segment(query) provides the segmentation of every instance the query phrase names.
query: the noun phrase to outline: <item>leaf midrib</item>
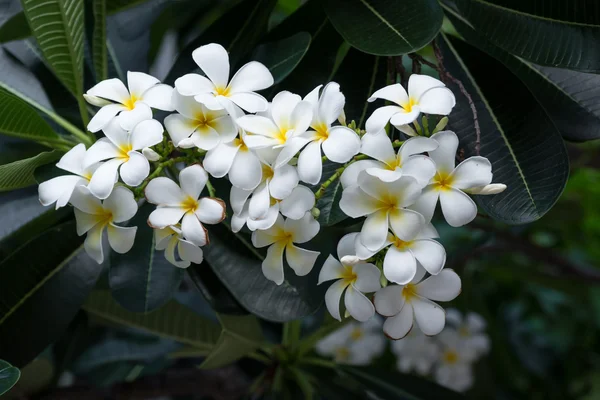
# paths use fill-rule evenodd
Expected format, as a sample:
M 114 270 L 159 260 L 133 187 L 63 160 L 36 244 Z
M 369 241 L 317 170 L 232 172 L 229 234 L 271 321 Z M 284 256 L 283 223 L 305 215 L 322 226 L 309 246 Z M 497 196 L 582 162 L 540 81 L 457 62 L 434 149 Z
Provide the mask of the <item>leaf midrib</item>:
M 379 19 L 391 30 L 405 42 L 411 47 L 413 47 L 413 45 L 388 21 L 372 6 L 366 1 L 368 0 L 359 0 L 360 2 L 364 4 L 365 7 Z

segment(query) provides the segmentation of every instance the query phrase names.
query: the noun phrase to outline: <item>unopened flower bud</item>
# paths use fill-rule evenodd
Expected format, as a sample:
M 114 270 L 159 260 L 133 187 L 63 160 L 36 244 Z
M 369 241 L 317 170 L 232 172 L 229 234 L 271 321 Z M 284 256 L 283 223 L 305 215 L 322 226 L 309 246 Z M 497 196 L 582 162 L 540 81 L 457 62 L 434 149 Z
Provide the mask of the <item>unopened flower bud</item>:
M 320 215 L 320 210 L 316 207 L 311 210 L 311 212 L 312 216 L 316 219 L 318 219 Z
M 504 191 L 507 187 L 505 184 L 489 184 L 489 185 L 477 187 L 466 190 L 464 190 L 471 194 L 484 195 L 491 195 L 500 193 Z
M 358 257 L 354 255 L 347 255 L 343 257 L 342 257 L 340 261 L 344 265 L 350 266 L 355 265 L 361 262 L 361 259 Z
M 152 149 L 148 147 L 142 149 L 142 153 L 146 158 L 147 160 L 152 161 L 157 161 L 160 159 L 160 155 L 155 151 Z

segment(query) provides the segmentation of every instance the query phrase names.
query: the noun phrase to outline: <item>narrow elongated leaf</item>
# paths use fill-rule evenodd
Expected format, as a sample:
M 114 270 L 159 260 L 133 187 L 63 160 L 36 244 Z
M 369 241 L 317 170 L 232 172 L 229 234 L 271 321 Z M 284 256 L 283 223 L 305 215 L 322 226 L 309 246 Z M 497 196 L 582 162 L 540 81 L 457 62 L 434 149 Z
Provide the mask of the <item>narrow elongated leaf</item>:
M 17 383 L 19 379 L 21 374 L 19 369 L 13 366 L 6 361 L 0 360 L 0 396 L 6 393 Z
M 11 344 L 0 348 L 0 357 L 17 366 L 25 365 L 51 343 L 57 340 L 75 315 L 100 274 L 102 267 L 89 258 L 81 246 L 83 238 L 77 236 L 74 223 L 70 222 L 58 226 L 32 239 L 0 263 L 0 342 Z
M 458 0 L 456 3 L 464 16 L 486 39 L 508 52 L 540 65 L 573 69 L 590 72 L 600 72 L 600 48 L 596 45 L 600 40 L 600 25 L 593 25 L 561 19 L 556 13 L 552 11 L 552 18 L 514 9 L 514 2 L 498 2 L 487 0 Z M 561 5 L 563 9 L 575 9 L 575 1 L 570 5 L 562 0 Z M 553 1 L 550 9 L 557 9 L 558 3 Z
M 148 204 L 144 204 L 129 224 L 138 227 L 133 248 L 125 254 L 111 253 L 111 260 L 109 274 L 109 282 L 113 296 L 118 303 L 129 311 L 147 313 L 160 307 L 170 300 L 179 287 L 183 277 L 184 270 L 174 266 L 165 259 L 162 251 L 156 251 L 153 229 L 148 226 L 146 222 L 150 213 L 155 208 Z
M 508 188 L 501 194 L 490 196 L 476 196 L 477 202 L 491 216 L 506 223 L 515 224 L 527 223 L 540 218 L 550 209 L 562 193 L 569 173 L 568 156 L 560 134 L 541 106 L 517 77 L 496 60 L 458 39 L 450 39 L 444 35 L 440 42 L 444 56 L 444 65 L 454 76 L 462 82 L 474 101 L 481 130 L 481 155 L 491 160 L 495 181 L 506 184 Z M 460 147 L 466 156 L 474 155 L 476 142 L 473 116 L 469 103 L 455 83 L 447 82 L 456 95 L 457 104 L 450 117 L 450 128 L 456 132 L 461 142 Z M 503 79 L 488 79 L 492 75 Z
M 505 7 L 515 11 L 533 15 L 544 18 L 562 21 L 593 25 L 600 25 L 600 3 L 595 0 L 571 0 L 567 1 L 561 0 L 530 0 L 526 1 L 516 0 L 493 0 L 493 3 L 499 6 Z
M 84 303 L 83 308 L 92 317 L 101 322 L 106 322 L 142 330 L 164 338 L 168 338 L 201 349 L 211 350 L 218 340 L 220 333 L 219 326 L 213 322 L 201 317 L 188 308 L 174 301 L 171 301 L 159 309 L 146 314 L 130 312 L 121 307 L 112 297 L 109 291 L 93 291 Z
M 246 316 L 232 316 L 217 314 L 222 330 L 219 338 L 212 351 L 207 356 L 200 367 L 206 369 L 211 369 L 221 367 L 229 364 L 241 358 L 261 345 L 264 340 L 260 326 L 256 317 L 250 315 Z
M 338 177 L 326 190 L 322 196 L 317 200 L 316 207 L 320 210 L 320 214 L 318 220 L 323 226 L 330 226 L 349 218 L 340 208 L 339 205 L 343 190 L 342 186 Z M 323 166 L 323 175 L 320 184 L 324 183 L 328 179 L 341 167 L 341 165 L 328 161 Z
M 58 135 L 44 119 L 29 105 L 23 100 L 6 90 L 0 87 L 0 134 L 8 135 L 25 139 L 41 141 L 46 140 L 51 141 L 59 139 Z
M 256 49 L 252 58 L 257 61 L 261 62 L 269 69 L 273 76 L 275 84 L 280 82 L 294 70 L 306 53 L 310 45 L 311 37 L 307 32 L 300 32 L 295 35 L 277 42 L 263 44 Z
M 399 55 L 416 51 L 428 44 L 437 34 L 442 25 L 443 15 L 442 9 L 436 0 L 391 1 L 387 0 L 326 0 L 325 9 L 330 20 L 341 35 L 354 47 L 366 53 L 378 55 Z
M 0 192 L 22 188 L 36 183 L 34 172 L 37 167 L 44 165 L 58 159 L 61 155 L 57 152 L 51 151 L 53 152 L 44 152 L 33 157 L 13 162 L 8 164 L 0 165 Z
M 93 57 L 94 69 L 96 77 L 96 81 L 101 81 L 107 79 L 108 75 L 108 61 L 106 35 L 106 0 L 93 0 L 94 27 L 92 49 L 93 47 Z
M 362 385 L 364 391 L 373 393 L 379 398 L 383 400 L 394 400 L 398 399 L 409 400 L 435 400 L 439 399 L 452 400 L 456 400 L 465 399 L 464 395 L 438 385 L 426 379 L 417 377 L 413 375 L 408 375 L 377 369 L 370 367 L 353 367 L 345 366 L 340 369 L 343 374 L 355 380 Z
M 19 12 L 4 22 L 0 28 L 0 44 L 1 44 L 16 40 L 20 40 L 29 37 L 31 33 L 30 29 L 27 23 L 27 20 L 23 12 Z
M 578 141 L 590 140 L 600 137 L 600 75 L 586 73 L 536 65 L 506 52 L 492 44 L 454 15 L 448 16 L 459 33 L 470 43 L 489 54 L 501 62 L 515 74 L 531 91 L 561 133 L 566 139 Z

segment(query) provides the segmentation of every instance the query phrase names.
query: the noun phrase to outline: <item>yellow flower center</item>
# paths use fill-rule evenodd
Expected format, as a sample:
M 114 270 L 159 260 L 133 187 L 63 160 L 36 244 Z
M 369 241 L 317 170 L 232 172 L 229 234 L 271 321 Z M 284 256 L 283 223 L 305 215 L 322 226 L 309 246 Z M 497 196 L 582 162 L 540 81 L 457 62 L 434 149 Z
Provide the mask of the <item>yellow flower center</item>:
M 268 165 L 264 164 L 261 165 L 262 171 L 262 180 L 263 182 L 269 179 L 270 179 L 274 176 L 274 172 L 272 168 Z
M 102 207 L 99 207 L 96 213 L 98 222 L 103 225 L 103 226 L 113 222 L 113 216 L 112 211 L 106 209 Z
M 90 181 L 92 177 L 93 174 L 89 172 L 85 172 L 82 176 L 83 177 L 87 180 Z
M 351 284 L 355 282 L 357 278 L 357 274 L 354 271 L 352 266 L 344 266 L 344 271 L 342 272 L 341 277 L 347 285 Z
M 446 364 L 454 364 L 458 362 L 459 358 L 459 357 L 456 351 L 452 350 L 447 350 L 443 353 L 442 357 Z
M 393 245 L 398 248 L 398 249 L 403 250 L 407 249 L 411 247 L 413 243 L 413 241 L 404 241 L 397 237 L 396 236 L 393 242 Z
M 397 196 L 387 193 L 381 195 L 380 200 L 384 205 L 385 206 L 383 208 L 388 210 L 390 212 L 397 210 L 397 207 L 400 201 L 399 200 Z
M 317 139 L 321 141 L 326 140 L 329 136 L 329 127 L 325 124 L 321 124 L 314 127 L 316 133 L 315 135 Z
M 403 104 L 401 104 L 402 108 L 408 113 L 412 111 L 413 106 L 417 105 L 417 102 L 415 98 L 410 97 L 408 102 Z
M 216 87 L 215 90 L 215 94 L 223 96 L 228 97 L 230 93 L 228 92 L 230 91 L 229 87 L 224 87 L 226 88 L 220 87 Z
M 133 94 L 131 94 L 129 99 L 126 100 L 123 104 L 128 110 L 132 110 L 135 108 L 135 104 L 140 98 Z
M 127 144 L 120 145 L 119 148 L 120 153 L 118 157 L 118 158 L 125 159 L 126 161 L 130 158 L 128 154 L 132 149 L 132 147 L 131 143 L 125 143 Z
M 276 236 L 277 241 L 280 241 L 285 243 L 286 244 L 292 244 L 293 242 L 293 234 L 290 232 L 288 232 L 281 230 Z
M 191 197 L 192 196 L 187 196 L 185 200 L 181 203 L 181 207 L 184 209 L 186 213 L 194 213 L 197 209 L 199 205 L 198 200 Z
M 437 172 L 434 178 L 434 187 L 438 190 L 442 190 L 446 191 L 450 190 L 453 184 L 454 178 L 447 173 L 441 172 Z
M 234 147 L 235 146 L 240 146 L 239 149 L 239 151 L 243 151 L 244 152 L 248 151 L 248 147 L 247 146 L 241 137 L 233 140 Z
M 338 361 L 342 361 L 347 360 L 350 356 L 350 352 L 348 348 L 344 347 L 339 347 L 341 348 L 336 349 L 335 354 L 335 359 Z
M 286 128 L 288 127 L 281 127 L 278 134 L 276 135 L 275 139 L 279 141 L 280 144 L 285 144 L 287 141 L 287 133 L 289 129 Z
M 351 339 L 355 341 L 358 340 L 364 336 L 363 330 L 362 329 L 357 327 L 358 328 L 354 328 L 350 334 Z
M 408 283 L 403 289 L 403 290 L 402 294 L 406 302 L 417 296 L 416 289 L 416 285 L 414 284 Z
M 458 330 L 459 335 L 463 337 L 469 337 L 470 335 L 469 329 L 465 326 L 461 326 Z

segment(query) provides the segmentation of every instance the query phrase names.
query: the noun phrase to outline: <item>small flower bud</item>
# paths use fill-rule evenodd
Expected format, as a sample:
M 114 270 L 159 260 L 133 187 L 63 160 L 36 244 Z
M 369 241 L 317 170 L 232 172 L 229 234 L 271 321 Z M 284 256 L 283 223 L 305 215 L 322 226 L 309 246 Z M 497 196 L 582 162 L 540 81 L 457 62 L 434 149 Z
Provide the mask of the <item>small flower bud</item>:
M 311 212 L 312 216 L 316 219 L 318 219 L 320 215 L 320 210 L 316 207 L 311 210 Z
M 342 110 L 339 116 L 338 117 L 338 122 L 342 125 L 346 126 L 346 117 L 345 112 L 342 108 Z
M 489 185 L 478 187 L 473 188 L 466 190 L 467 192 L 471 194 L 484 195 L 491 195 L 500 193 L 504 191 L 507 187 L 506 185 L 502 184 L 489 184 Z
M 440 119 L 440 120 L 433 131 L 432 134 L 434 134 L 438 132 L 443 130 L 447 125 L 449 120 L 448 117 L 444 117 Z
M 340 260 L 343 265 L 352 266 L 357 264 L 361 262 L 361 259 L 358 257 L 354 255 L 347 255 L 343 257 Z
M 417 132 L 409 125 L 400 125 L 395 127 L 397 128 L 397 129 L 407 135 L 412 137 L 413 136 L 417 136 Z
M 148 147 L 147 147 L 143 149 L 142 148 L 142 153 L 146 158 L 149 161 L 157 161 L 160 159 L 160 155 L 155 151 L 152 149 Z

